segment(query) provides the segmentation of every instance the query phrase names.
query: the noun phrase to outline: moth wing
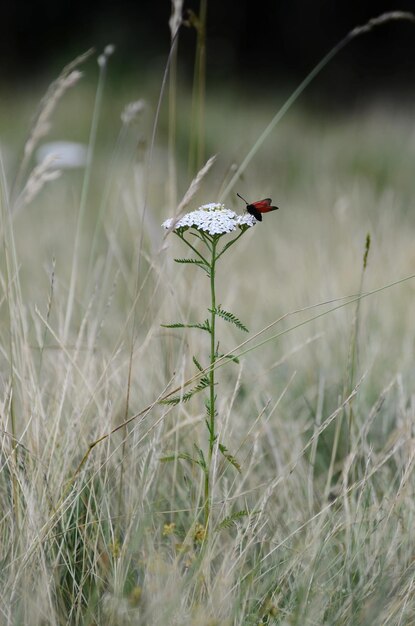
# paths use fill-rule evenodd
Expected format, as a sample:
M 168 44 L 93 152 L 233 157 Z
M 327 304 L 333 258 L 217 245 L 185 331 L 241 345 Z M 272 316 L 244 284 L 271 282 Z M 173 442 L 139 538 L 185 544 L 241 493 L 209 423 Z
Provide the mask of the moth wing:
M 271 198 L 265 198 L 265 199 L 252 203 L 255 207 L 257 210 L 262 211 L 266 210 L 271 204 L 272 201 Z
M 261 213 L 257 208 L 255 203 L 252 204 L 247 206 L 247 212 L 256 218 L 256 220 L 261 221 L 262 221 L 262 217 Z

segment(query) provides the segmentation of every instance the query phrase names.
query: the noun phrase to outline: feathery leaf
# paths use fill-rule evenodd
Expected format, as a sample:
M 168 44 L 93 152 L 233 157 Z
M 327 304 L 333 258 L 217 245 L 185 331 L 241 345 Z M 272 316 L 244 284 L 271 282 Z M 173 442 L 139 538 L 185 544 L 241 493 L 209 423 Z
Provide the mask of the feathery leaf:
M 245 510 L 240 510 L 225 518 L 220 522 L 216 528 L 217 531 L 225 528 L 229 528 L 235 525 L 238 520 L 244 517 L 246 517 L 250 515 L 249 511 Z
M 213 310 L 209 309 L 210 312 L 214 312 L 215 314 L 238 327 L 241 330 L 245 332 L 249 332 L 243 323 L 233 314 L 223 309 L 219 305 Z
M 227 450 L 226 446 L 220 443 L 219 444 L 218 446 L 219 450 L 229 463 L 235 467 L 240 474 L 241 469 L 240 465 L 234 456 Z
M 170 397 L 160 401 L 160 404 L 172 405 L 176 405 L 182 402 L 186 402 L 190 400 L 192 396 L 209 386 L 209 377 L 202 377 L 199 383 L 193 388 L 187 392 L 182 395 Z

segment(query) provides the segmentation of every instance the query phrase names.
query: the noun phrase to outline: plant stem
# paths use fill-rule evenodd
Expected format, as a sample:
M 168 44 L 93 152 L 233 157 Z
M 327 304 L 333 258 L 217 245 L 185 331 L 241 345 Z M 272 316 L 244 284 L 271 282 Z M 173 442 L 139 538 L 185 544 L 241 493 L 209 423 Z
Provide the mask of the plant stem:
M 215 382 L 215 372 L 214 367 L 216 359 L 215 330 L 216 308 L 215 283 L 216 244 L 216 242 L 214 242 L 212 250 L 212 257 L 210 283 L 211 289 L 211 344 L 210 365 L 211 367 L 209 375 L 210 383 L 210 434 L 209 457 L 209 464 L 211 460 L 215 439 L 215 392 L 214 388 Z
M 203 261 L 206 266 L 209 266 L 209 264 L 200 252 L 181 234 L 177 235 L 188 245 L 199 258 Z
M 207 0 L 200 0 L 199 9 L 199 13 L 193 23 L 197 33 L 197 42 L 193 81 L 191 124 L 191 137 L 189 151 L 189 172 L 193 174 L 200 170 L 204 157 L 204 121 L 205 99 L 206 69 L 206 33 L 207 11 Z
M 209 404 L 209 445 L 208 462 L 205 474 L 205 528 L 207 529 L 209 521 L 211 493 L 210 492 L 210 483 L 211 465 L 214 446 L 216 438 L 215 431 L 215 372 L 214 368 L 216 359 L 216 341 L 215 332 L 216 310 L 215 279 L 216 249 L 217 240 L 214 236 L 211 251 L 212 253 L 210 271 L 211 305 L 210 337 L 211 337 L 210 363 L 209 380 L 210 395 Z

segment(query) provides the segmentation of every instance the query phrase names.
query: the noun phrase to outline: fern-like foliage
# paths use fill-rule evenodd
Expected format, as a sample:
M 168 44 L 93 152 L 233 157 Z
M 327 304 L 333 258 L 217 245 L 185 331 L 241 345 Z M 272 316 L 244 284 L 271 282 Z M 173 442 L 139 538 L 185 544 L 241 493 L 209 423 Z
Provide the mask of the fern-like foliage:
M 192 264 L 204 267 L 208 265 L 204 261 L 196 259 L 190 258 L 175 258 L 174 261 L 178 263 L 187 264 Z
M 241 363 L 240 362 L 239 359 L 236 355 L 230 354 L 217 354 L 217 358 L 225 358 L 232 361 L 237 364 Z
M 217 532 L 218 531 L 225 528 L 229 528 L 235 525 L 237 521 L 244 517 L 246 517 L 250 515 L 249 511 L 245 510 L 240 510 L 225 518 L 220 522 L 216 528 Z
M 220 451 L 227 461 L 236 468 L 239 473 L 241 473 L 241 469 L 240 465 L 234 456 L 230 453 L 229 452 L 225 445 L 219 443 L 218 447 Z
M 182 402 L 186 402 L 190 400 L 194 395 L 209 386 L 209 378 L 205 376 L 200 379 L 198 384 L 190 390 L 185 393 L 181 397 L 181 395 L 174 396 L 160 401 L 161 404 L 172 405 L 176 405 Z
M 198 455 L 198 460 L 196 460 L 197 464 L 202 468 L 205 473 L 208 471 L 208 466 L 203 452 L 201 448 L 199 448 L 195 443 L 194 446 Z
M 185 264 L 191 264 L 201 268 L 203 270 L 207 273 L 210 278 L 210 273 L 211 271 L 210 266 L 207 261 L 191 258 L 177 258 L 173 260 L 178 263 Z
M 200 329 L 208 332 L 211 333 L 211 329 L 210 324 L 208 319 L 207 319 L 202 323 L 197 323 L 190 326 L 188 326 L 194 328 L 198 328 Z
M 234 324 L 236 327 L 245 332 L 249 332 L 245 325 L 233 314 L 223 309 L 219 305 L 213 310 L 209 309 L 210 312 L 214 312 L 217 315 L 230 323 Z
M 196 461 L 190 454 L 186 453 L 176 453 L 162 457 L 158 460 L 165 463 L 167 462 L 171 462 L 175 461 L 179 459 L 185 460 L 192 463 L 197 463 L 197 459 Z
M 161 324 L 162 327 L 167 328 L 195 328 L 200 329 L 206 331 L 210 333 L 211 332 L 209 320 L 207 319 L 202 323 L 189 324 L 179 323 L 165 324 Z
M 202 372 L 204 368 L 202 366 L 198 360 L 197 360 L 195 356 L 193 356 L 193 362 L 199 371 Z
M 214 440 L 216 440 L 216 436 L 214 432 L 211 431 L 211 425 L 212 421 L 214 422 L 218 414 L 217 410 L 215 408 L 216 400 L 216 396 L 215 396 L 213 408 L 209 397 L 206 401 L 205 404 L 207 414 L 207 418 L 205 421 L 206 425 L 211 437 Z
M 164 463 L 171 462 L 178 460 L 183 460 L 188 462 L 192 464 L 198 465 L 205 473 L 208 471 L 206 460 L 203 452 L 195 443 L 194 446 L 197 454 L 196 458 L 192 456 L 188 453 L 182 452 L 175 453 L 161 457 L 160 461 Z

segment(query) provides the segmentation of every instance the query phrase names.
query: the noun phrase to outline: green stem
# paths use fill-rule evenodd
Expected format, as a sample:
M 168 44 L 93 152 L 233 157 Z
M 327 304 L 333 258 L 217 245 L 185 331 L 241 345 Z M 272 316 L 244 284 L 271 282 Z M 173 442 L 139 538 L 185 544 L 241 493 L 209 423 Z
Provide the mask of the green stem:
M 106 76 L 106 70 L 107 58 L 104 56 L 104 62 L 99 65 L 99 74 L 89 138 L 85 170 L 82 187 L 79 210 L 77 221 L 71 270 L 69 287 L 63 333 L 63 344 L 66 344 L 75 300 L 75 292 L 77 283 L 79 279 L 79 273 L 81 246 L 81 241 L 87 209 L 87 202 L 90 188 L 92 173 L 92 165 L 96 144 L 98 125 L 102 106 L 104 89 Z
M 198 35 L 198 110 L 197 137 L 197 150 L 196 159 L 197 171 L 201 168 L 204 161 L 204 119 L 205 99 L 206 77 L 206 30 L 207 0 L 201 0 L 200 5 L 200 29 Z
M 360 311 L 364 282 L 365 272 L 366 270 L 371 238 L 369 232 L 366 237 L 365 249 L 363 257 L 363 262 L 358 293 L 359 297 L 357 301 L 351 333 L 349 353 L 349 381 L 344 393 L 344 397 L 350 394 L 354 387 L 355 383 L 355 377 L 358 361 L 358 342 L 360 315 Z M 350 452 L 352 435 L 352 430 L 354 423 L 354 414 L 351 402 L 348 408 L 348 437 L 347 441 L 348 449 L 348 453 Z
M 210 502 L 211 498 L 210 487 L 210 480 L 213 451 L 216 439 L 215 430 L 215 369 L 214 369 L 216 358 L 216 341 L 215 332 L 216 310 L 215 279 L 216 249 L 217 241 L 215 237 L 212 242 L 212 254 L 210 270 L 211 306 L 211 310 L 210 335 L 211 339 L 210 360 L 209 383 L 210 394 L 209 409 L 209 443 L 208 464 L 205 475 L 205 528 L 208 528 L 210 512 Z
M 176 233 L 192 250 L 203 262 L 208 268 L 209 264 L 207 261 L 199 251 L 186 239 L 185 238 L 183 234 L 177 233 Z
M 206 74 L 206 32 L 207 10 L 207 0 L 200 0 L 199 11 L 199 15 L 192 20 L 197 33 L 197 42 L 193 81 L 192 105 L 191 120 L 191 135 L 189 151 L 189 172 L 196 173 L 201 167 L 203 162 L 204 146 L 204 120 L 205 98 Z
M 211 367 L 209 375 L 210 383 L 210 436 L 209 459 L 209 463 L 212 456 L 215 439 L 215 395 L 214 384 L 215 372 L 214 367 L 216 359 L 216 346 L 215 331 L 216 309 L 215 282 L 216 243 L 215 241 L 212 251 L 211 276 L 210 275 L 211 291 L 211 344 L 210 365 Z
M 239 235 L 235 238 L 226 244 L 220 253 L 217 255 L 216 260 L 217 261 L 228 248 L 232 246 L 244 233 L 246 229 L 242 229 Z

